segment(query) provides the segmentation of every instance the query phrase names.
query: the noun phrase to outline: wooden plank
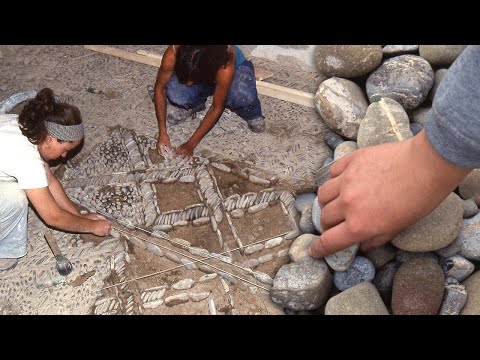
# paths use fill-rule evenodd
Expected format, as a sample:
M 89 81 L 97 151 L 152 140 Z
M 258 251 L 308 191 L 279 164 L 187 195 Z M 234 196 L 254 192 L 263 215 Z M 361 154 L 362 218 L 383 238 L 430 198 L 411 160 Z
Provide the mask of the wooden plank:
M 256 68 L 257 90 L 259 94 L 298 104 L 304 106 L 315 108 L 313 94 L 261 81 L 262 80 L 272 76 L 274 74 L 261 68 Z M 128 60 L 137 62 L 153 66 L 160 67 L 161 63 L 162 55 L 146 52 L 148 51 L 139 50 L 135 53 L 130 52 L 103 45 L 85 45 L 84 48 L 94 51 L 122 58 Z
M 313 94 L 289 88 L 266 82 L 261 81 L 257 81 L 257 90 L 259 94 L 279 99 L 308 107 L 315 108 L 314 101 L 314 96 Z
M 144 50 L 139 50 L 135 53 L 142 55 L 156 59 L 160 60 L 164 57 L 163 56 L 162 54 L 152 53 L 148 52 Z
M 259 81 L 267 79 L 274 76 L 273 72 L 269 71 L 265 69 L 256 67 L 254 65 L 255 73 L 255 77 L 257 81 Z
M 128 60 L 145 64 L 153 66 L 160 67 L 161 63 L 161 60 L 147 56 L 126 51 L 107 46 L 103 45 L 85 45 L 84 47 L 87 49 L 98 52 L 118 57 Z
M 274 76 L 274 73 L 265 69 L 254 66 L 255 70 L 255 74 L 256 80 L 260 81 L 263 80 L 270 78 Z M 142 55 L 156 59 L 158 59 L 161 63 L 161 59 L 163 58 L 163 55 L 155 53 L 153 53 L 143 50 L 139 50 L 135 53 Z

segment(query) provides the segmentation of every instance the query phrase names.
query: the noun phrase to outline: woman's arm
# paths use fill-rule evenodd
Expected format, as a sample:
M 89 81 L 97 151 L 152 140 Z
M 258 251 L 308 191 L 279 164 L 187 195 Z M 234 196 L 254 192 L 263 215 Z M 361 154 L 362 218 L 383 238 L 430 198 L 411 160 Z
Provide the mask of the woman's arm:
M 66 194 L 62 185 L 52 172 L 48 163 L 45 162 L 44 165 L 46 172 L 48 184 L 48 187 L 53 197 L 56 202 L 62 209 L 66 210 L 75 215 L 81 216 L 78 210 Z
M 74 214 L 60 207 L 55 200 L 47 186 L 43 188 L 31 189 L 25 189 L 28 199 L 43 220 L 50 226 L 61 230 L 73 232 L 88 233 L 92 233 L 98 236 L 105 236 L 110 232 L 111 226 L 111 222 L 107 220 L 93 220 L 80 216 Z

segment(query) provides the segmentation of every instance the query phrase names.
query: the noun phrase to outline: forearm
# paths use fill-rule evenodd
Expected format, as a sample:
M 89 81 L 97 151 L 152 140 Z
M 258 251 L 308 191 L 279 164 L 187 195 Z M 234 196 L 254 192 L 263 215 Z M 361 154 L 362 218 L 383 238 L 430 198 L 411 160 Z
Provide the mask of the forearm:
M 224 108 L 215 108 L 212 106 L 208 111 L 205 116 L 196 130 L 192 135 L 188 141 L 188 144 L 195 148 L 209 131 L 213 128 L 218 121 L 223 112 Z
M 167 134 L 166 123 L 166 109 L 167 105 L 166 96 L 166 89 L 156 87 L 155 90 L 154 100 L 155 110 L 159 130 L 159 134 Z
M 431 109 L 428 113 L 425 129 L 428 138 L 433 146 L 442 157 L 450 162 L 462 167 L 475 168 L 480 167 L 480 148 L 478 144 L 480 137 L 480 89 L 479 85 L 480 79 L 480 46 L 468 46 L 449 69 L 447 75 L 442 81 L 436 93 Z
M 414 166 L 418 175 L 417 179 L 427 182 L 426 188 L 436 189 L 432 192 L 432 196 L 443 200 L 448 194 L 454 190 L 463 179 L 473 169 L 459 166 L 445 159 L 435 148 L 431 143 L 425 131 L 422 131 L 410 140 L 412 147 L 413 158 L 419 163 Z
M 95 221 L 75 214 L 59 206 L 53 196 L 48 186 L 44 188 L 32 189 L 26 189 L 25 191 L 30 202 L 44 222 L 51 227 L 66 231 L 87 233 L 88 232 L 92 232 L 95 226 Z
M 59 207 L 71 213 L 77 215 L 81 214 L 66 194 L 62 185 L 56 177 L 52 176 L 49 179 L 49 189 Z
M 59 209 L 59 211 L 55 211 L 45 217 L 44 219 L 47 224 L 52 227 L 58 229 L 71 232 L 84 233 L 92 233 L 94 227 L 95 221 L 87 218 L 80 215 L 76 215 L 64 209 Z

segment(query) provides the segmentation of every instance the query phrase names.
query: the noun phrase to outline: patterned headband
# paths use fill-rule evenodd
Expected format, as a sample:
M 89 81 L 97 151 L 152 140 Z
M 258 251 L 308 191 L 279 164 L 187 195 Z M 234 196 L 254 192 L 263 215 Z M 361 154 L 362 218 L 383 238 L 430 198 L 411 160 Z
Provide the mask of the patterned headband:
M 75 141 L 83 139 L 84 135 L 84 129 L 82 123 L 77 125 L 61 125 L 53 122 L 45 121 L 45 125 L 48 133 L 49 134 L 59 140 L 66 141 Z

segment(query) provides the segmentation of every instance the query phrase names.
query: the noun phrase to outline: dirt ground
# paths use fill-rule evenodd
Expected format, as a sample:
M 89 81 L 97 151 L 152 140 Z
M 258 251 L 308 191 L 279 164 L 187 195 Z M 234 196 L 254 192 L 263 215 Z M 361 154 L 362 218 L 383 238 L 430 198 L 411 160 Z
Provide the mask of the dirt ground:
M 74 271 L 66 277 L 60 277 L 55 268 L 55 261 L 43 238 L 46 227 L 31 210 L 29 214 L 29 252 L 15 268 L 0 274 L 0 313 L 9 314 L 285 314 L 269 297 L 271 282 L 279 268 L 288 262 L 288 249 L 292 241 L 285 234 L 294 232 L 299 219 L 293 208 L 292 201 L 297 193 L 314 190 L 314 172 L 331 152 L 322 142 L 326 127 L 313 109 L 265 96 L 259 96 L 268 129 L 262 134 L 251 133 L 243 120 L 228 110 L 196 149 L 195 155 L 204 162 L 186 169 L 176 168 L 172 170 L 162 163 L 154 148 L 157 130 L 154 108 L 146 88 L 155 81 L 158 68 L 90 51 L 81 46 L 19 46 L 0 58 L 0 100 L 22 91 L 50 87 L 63 98 L 80 108 L 86 128 L 85 143 L 81 152 L 67 162 L 56 167 L 55 172 L 63 183 L 69 196 L 82 208 L 95 208 L 109 214 L 118 220 L 129 219 L 137 228 L 126 228 L 121 222 L 114 222 L 118 234 L 102 238 L 86 234 L 71 234 L 53 231 L 63 253 L 73 263 Z M 275 73 L 266 81 L 314 93 L 321 78 L 296 66 L 287 67 L 263 58 L 253 58 L 254 65 Z M 202 114 L 168 130 L 174 147 L 179 146 L 194 131 Z M 132 52 L 144 50 L 161 54 L 166 46 L 114 46 Z M 172 225 L 165 238 L 152 236 L 155 226 Z M 274 246 L 253 250 L 256 242 L 278 239 Z M 142 175 L 125 173 L 136 169 L 148 170 Z M 252 181 L 253 177 L 264 179 L 265 184 L 260 185 Z M 227 166 L 228 171 L 215 168 L 215 163 Z M 150 169 L 157 180 L 147 179 Z M 102 90 L 103 94 L 90 92 L 92 88 Z M 223 261 L 211 258 L 220 253 Z M 182 180 L 194 175 L 194 181 Z M 21 105 L 12 112 L 20 112 Z M 240 246 L 254 246 L 236 250 Z

